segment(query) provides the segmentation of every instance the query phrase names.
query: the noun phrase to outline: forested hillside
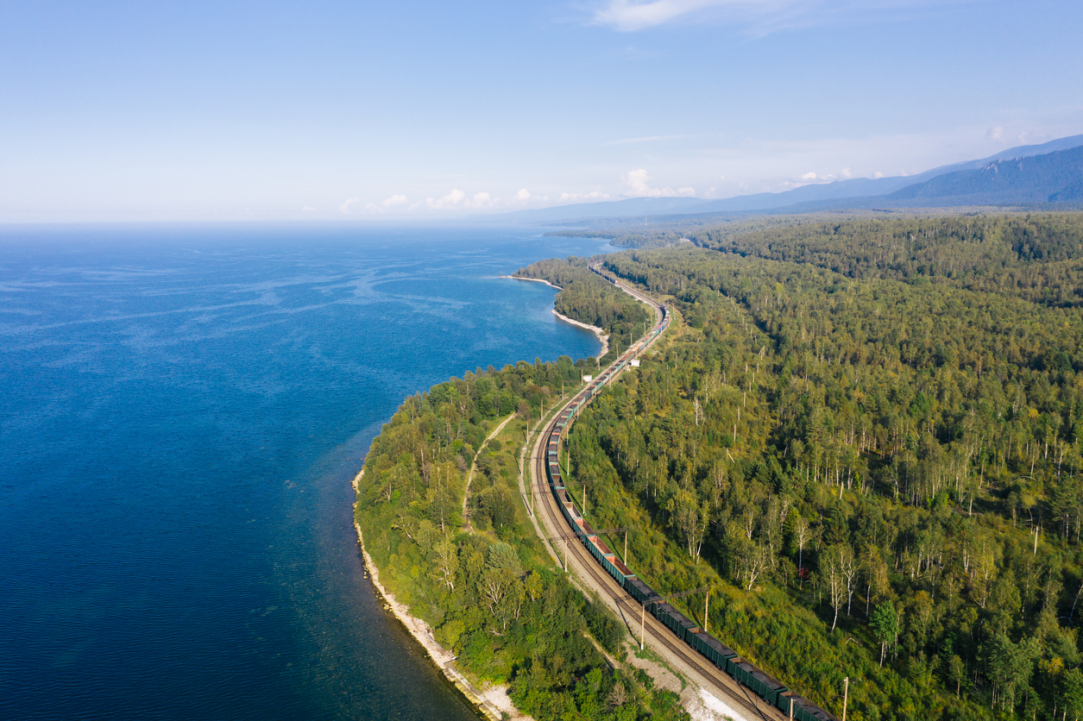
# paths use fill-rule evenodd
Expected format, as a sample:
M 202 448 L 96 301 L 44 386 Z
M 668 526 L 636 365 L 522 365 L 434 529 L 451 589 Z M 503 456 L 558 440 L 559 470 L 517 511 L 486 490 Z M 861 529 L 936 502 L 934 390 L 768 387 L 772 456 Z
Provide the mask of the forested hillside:
M 677 302 L 689 325 L 664 353 L 588 409 L 572 433 L 572 466 L 601 525 L 641 524 L 640 543 L 632 543 L 629 564 L 661 588 L 696 587 L 718 576 L 726 600 L 712 606 L 710 624 L 725 641 L 832 709 L 843 676 L 851 676 L 850 718 L 1072 718 L 1083 713 L 1083 680 L 1077 626 L 1081 585 L 1083 489 L 1083 332 L 1077 265 L 1083 242 L 1078 215 L 842 224 L 766 232 L 722 253 L 703 249 L 638 251 L 608 257 L 607 268 Z
M 901 189 L 883 198 L 884 205 L 908 201 L 927 205 L 988 205 L 1033 202 L 1054 202 L 1077 201 L 1083 199 L 1083 148 L 1078 147 L 1030 157 L 1007 159 L 993 162 L 979 169 L 954 171 Z
M 653 690 L 650 677 L 626 667 L 611 669 L 599 647 L 618 657 L 623 655 L 624 626 L 577 590 L 553 564 L 529 521 L 519 488 L 519 452 L 528 425 L 553 408 L 565 385 L 569 396 L 579 388 L 583 365 L 563 356 L 557 363 L 519 363 L 499 371 L 479 369 L 407 399 L 370 447 L 359 488 L 355 515 L 384 586 L 434 629 L 437 641 L 458 655 L 459 667 L 478 679 L 508 684 L 516 706 L 540 721 L 566 719 L 626 721 L 687 718 L 675 693 Z M 485 444 L 486 435 L 511 413 L 516 415 L 503 432 Z M 467 493 L 467 481 L 472 464 L 475 468 Z M 470 523 L 463 517 L 464 495 Z
M 680 313 L 667 341 L 584 411 L 569 436 L 569 490 L 595 528 L 630 527 L 626 563 L 663 593 L 711 586 L 709 618 L 695 595 L 675 602 L 736 650 L 830 711 L 841 713 L 842 677 L 851 678 L 848 719 L 1077 719 L 1083 715 L 1083 675 L 1078 624 L 1083 607 L 1083 217 L 1051 214 L 851 221 L 694 237 L 701 246 L 626 252 L 606 257 L 607 269 L 672 300 Z M 478 676 L 511 682 L 513 699 L 538 718 L 627 718 L 680 715 L 673 696 L 649 692 L 642 677 L 610 671 L 584 631 L 613 653 L 624 633 L 611 617 L 570 588 L 552 566 L 526 521 L 513 446 L 497 440 L 476 453 L 489 429 L 513 411 L 521 417 L 507 428 L 516 435 L 582 373 L 566 360 L 469 374 L 407 401 L 372 446 L 357 509 L 369 546 L 390 584 Z M 538 263 L 519 273 L 561 284 L 560 311 L 630 339 L 645 313 L 575 260 Z M 467 470 L 477 454 L 477 469 L 468 498 L 469 527 L 460 514 Z M 623 538 L 607 538 L 610 547 L 623 551 Z

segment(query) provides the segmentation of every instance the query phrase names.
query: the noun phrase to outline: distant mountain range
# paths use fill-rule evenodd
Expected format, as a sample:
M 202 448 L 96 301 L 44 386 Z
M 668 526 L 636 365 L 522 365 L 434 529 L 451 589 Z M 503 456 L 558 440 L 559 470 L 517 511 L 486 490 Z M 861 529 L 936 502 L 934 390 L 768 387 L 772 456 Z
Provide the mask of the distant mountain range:
M 693 198 L 642 198 L 562 206 L 503 214 L 499 219 L 537 223 L 562 223 L 586 220 L 630 218 L 670 215 L 699 215 L 764 211 L 783 212 L 810 212 L 821 210 L 915 207 L 943 207 L 973 205 L 1009 205 L 1031 203 L 1083 202 L 1083 134 L 1041 144 L 1010 148 L 987 158 L 942 166 L 913 176 L 900 176 L 875 179 L 861 178 L 804 186 L 790 191 L 756 194 L 711 201 Z

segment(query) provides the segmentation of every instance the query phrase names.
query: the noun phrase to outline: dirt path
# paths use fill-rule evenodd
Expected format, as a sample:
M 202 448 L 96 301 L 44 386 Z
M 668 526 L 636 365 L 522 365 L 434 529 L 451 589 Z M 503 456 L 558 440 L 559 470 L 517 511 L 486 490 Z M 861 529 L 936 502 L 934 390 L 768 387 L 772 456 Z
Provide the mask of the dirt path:
M 472 461 L 467 480 L 462 507 L 462 516 L 464 520 L 465 527 L 470 531 L 471 527 L 469 516 L 467 510 L 470 488 L 476 465 L 476 460 L 489 441 L 497 435 L 515 416 L 515 411 L 505 419 L 488 435 L 479 448 Z

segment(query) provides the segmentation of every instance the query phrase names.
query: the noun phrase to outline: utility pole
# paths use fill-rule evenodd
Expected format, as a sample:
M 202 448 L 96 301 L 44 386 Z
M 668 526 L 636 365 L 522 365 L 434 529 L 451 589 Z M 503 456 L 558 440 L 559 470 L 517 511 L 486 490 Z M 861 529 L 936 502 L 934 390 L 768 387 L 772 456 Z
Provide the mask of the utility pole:
M 627 564 L 627 535 L 631 527 L 622 527 L 618 528 L 611 528 L 595 530 L 595 534 L 599 536 L 623 532 L 624 534 L 624 550 L 625 552 L 623 558 L 625 564 Z
M 645 631 L 645 610 L 647 605 L 653 605 L 674 600 L 708 590 L 708 587 L 702 587 L 692 590 L 661 596 L 657 600 L 646 602 L 641 605 L 641 636 L 640 645 L 641 651 L 644 647 Z
M 847 676 L 844 680 L 844 702 L 842 716 L 842 721 L 846 720 L 847 711 L 848 693 L 848 684 L 849 680 Z
M 562 535 L 552 536 L 548 536 L 548 539 L 552 541 L 564 540 L 565 545 L 564 554 L 564 569 L 567 573 L 569 569 L 568 562 L 568 548 L 570 535 L 563 534 Z

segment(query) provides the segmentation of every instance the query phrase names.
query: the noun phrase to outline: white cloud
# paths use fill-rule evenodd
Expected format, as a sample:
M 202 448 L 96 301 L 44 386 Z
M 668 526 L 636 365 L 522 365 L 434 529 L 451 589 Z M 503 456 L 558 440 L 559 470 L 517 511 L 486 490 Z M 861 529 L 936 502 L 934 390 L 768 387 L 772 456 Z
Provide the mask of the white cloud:
M 595 12 L 594 21 L 599 24 L 611 26 L 620 31 L 636 31 L 666 23 L 688 14 L 717 6 L 755 3 L 755 0 L 646 0 L 609 0 L 604 7 Z
M 811 25 L 852 22 L 856 19 L 869 19 L 887 22 L 906 17 L 916 10 L 927 10 L 931 6 L 955 4 L 950 0 L 865 0 L 859 3 L 852 0 L 595 0 L 591 20 L 592 24 L 606 26 L 621 32 L 635 32 L 671 23 L 683 22 L 700 25 L 713 21 L 741 27 L 754 36 L 762 36 L 781 29 L 807 27 Z
M 385 208 L 388 208 L 400 205 L 405 205 L 408 201 L 407 197 L 403 194 L 395 194 L 384 200 L 381 205 Z
M 474 195 L 471 200 L 466 201 L 465 206 L 470 207 L 476 207 L 480 208 L 489 207 L 499 203 L 499 200 L 492 198 L 488 192 L 479 192 Z
M 352 206 L 356 205 L 362 202 L 360 197 L 354 197 L 353 198 L 349 198 L 342 203 L 339 207 L 340 212 L 344 214 L 348 214 L 351 210 Z
M 990 128 L 987 132 L 987 137 L 994 140 L 1001 140 L 1004 135 L 1004 130 L 1003 126 L 998 124 Z
M 852 177 L 852 173 L 850 167 L 843 167 L 840 172 L 840 177 L 845 178 L 843 179 L 848 179 Z
M 527 189 L 523 188 L 517 192 L 515 197 L 520 201 L 523 202 L 530 200 L 531 194 Z
M 695 188 L 685 187 L 674 190 L 668 186 L 663 188 L 653 188 L 648 184 L 649 176 L 646 169 L 637 169 L 626 172 L 622 177 L 622 183 L 629 190 L 621 195 L 632 197 L 660 197 L 695 196 Z
M 813 181 L 817 179 L 817 174 L 811 171 L 801 175 L 801 179 L 805 181 Z
M 452 191 L 438 199 L 430 198 L 426 198 L 426 204 L 433 209 L 443 209 L 456 207 L 464 200 L 466 196 L 464 192 L 454 188 Z
M 873 175 L 873 178 L 878 179 L 882 178 L 884 177 L 884 173 L 880 171 L 876 171 Z
M 306 205 L 302 207 L 302 212 L 309 213 L 314 212 L 316 211 L 316 207 L 310 205 Z

